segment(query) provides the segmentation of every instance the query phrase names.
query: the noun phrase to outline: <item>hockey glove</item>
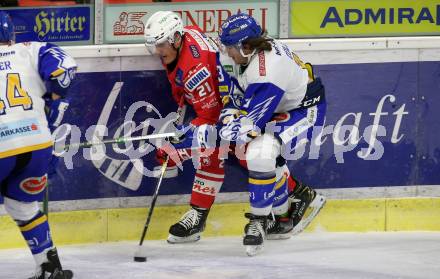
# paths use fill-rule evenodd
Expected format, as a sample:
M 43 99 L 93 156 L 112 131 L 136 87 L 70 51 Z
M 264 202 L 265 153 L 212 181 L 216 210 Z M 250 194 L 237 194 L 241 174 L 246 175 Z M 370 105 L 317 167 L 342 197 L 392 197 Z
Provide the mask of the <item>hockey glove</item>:
M 221 112 L 219 118 L 219 123 L 225 125 L 231 122 L 235 119 L 239 117 L 240 113 L 241 112 L 237 109 L 233 108 L 223 108 Z
M 44 97 L 46 108 L 48 125 L 52 134 L 61 123 L 65 112 L 68 108 L 70 102 L 66 99 L 62 99 L 52 100 L 52 94 L 46 94 Z M 50 160 L 47 173 L 48 173 L 49 178 L 56 174 L 56 168 L 59 160 L 58 156 L 53 155 Z
M 178 167 L 181 168 L 183 162 L 186 160 L 191 158 L 191 150 L 182 149 L 176 150 L 171 144 L 167 144 L 157 149 L 156 154 L 156 160 L 159 164 L 159 166 L 155 167 L 155 172 L 154 176 L 159 176 L 161 167 L 165 162 L 168 156 L 169 157 L 165 174 L 163 178 L 170 178 L 178 176 Z
M 169 139 L 170 143 L 178 150 L 183 149 L 203 149 L 215 147 L 216 145 L 217 134 L 216 127 L 212 125 L 204 124 L 200 126 L 189 125 L 187 126 L 182 126 L 178 127 L 178 136 Z
M 241 144 L 248 142 L 260 134 L 260 130 L 254 124 L 250 119 L 243 115 L 236 118 L 231 121 L 225 121 L 226 123 L 220 130 L 219 134 L 222 139 L 235 142 Z
M 52 176 L 56 175 L 56 168 L 58 164 L 59 158 L 58 156 L 52 155 L 49 163 L 47 173 L 49 178 L 54 177 Z
M 167 151 L 171 153 L 170 150 L 165 147 L 164 149 L 160 148 L 157 149 L 155 159 L 156 157 L 156 160 L 159 165 L 163 165 L 165 162 L 168 156 L 168 155 Z M 168 161 L 167 167 L 174 167 L 176 166 L 176 162 L 170 158 Z
M 153 176 L 155 177 L 159 177 L 160 175 L 162 166 L 165 162 L 168 156 L 167 152 L 163 149 L 159 148 L 156 152 L 156 161 L 160 164 L 154 168 L 154 171 Z M 166 178 L 172 178 L 177 176 L 178 174 L 178 170 L 175 161 L 170 158 L 167 163 L 166 172 L 165 172 L 163 177 Z
M 59 99 L 55 100 L 45 99 L 46 103 L 46 107 L 48 108 L 47 118 L 49 126 L 49 130 L 50 129 L 52 133 L 61 123 L 63 119 L 65 111 L 68 109 L 69 105 L 69 101 L 66 99 Z

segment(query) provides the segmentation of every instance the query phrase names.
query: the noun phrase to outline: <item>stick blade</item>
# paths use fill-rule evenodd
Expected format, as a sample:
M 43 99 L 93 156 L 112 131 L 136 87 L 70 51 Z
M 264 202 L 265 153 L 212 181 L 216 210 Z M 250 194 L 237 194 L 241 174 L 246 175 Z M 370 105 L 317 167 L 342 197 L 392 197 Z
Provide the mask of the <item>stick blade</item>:
M 147 257 L 145 249 L 141 246 L 139 246 L 134 255 L 134 261 L 137 262 L 145 262 L 147 261 Z
M 146 262 L 147 261 L 147 257 L 141 257 L 135 256 L 134 259 L 135 262 Z

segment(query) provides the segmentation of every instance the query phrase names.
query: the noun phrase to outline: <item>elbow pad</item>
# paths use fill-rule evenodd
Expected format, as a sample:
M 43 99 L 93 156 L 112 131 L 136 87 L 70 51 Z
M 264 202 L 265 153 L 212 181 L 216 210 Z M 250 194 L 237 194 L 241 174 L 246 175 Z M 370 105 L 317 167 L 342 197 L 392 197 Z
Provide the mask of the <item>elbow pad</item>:
M 67 96 L 68 89 L 72 82 L 75 77 L 76 72 L 76 68 L 70 68 L 59 75 L 54 77 L 52 77 L 47 81 L 46 82 L 46 86 L 47 92 L 52 93 L 54 93 L 64 98 L 65 97 Z

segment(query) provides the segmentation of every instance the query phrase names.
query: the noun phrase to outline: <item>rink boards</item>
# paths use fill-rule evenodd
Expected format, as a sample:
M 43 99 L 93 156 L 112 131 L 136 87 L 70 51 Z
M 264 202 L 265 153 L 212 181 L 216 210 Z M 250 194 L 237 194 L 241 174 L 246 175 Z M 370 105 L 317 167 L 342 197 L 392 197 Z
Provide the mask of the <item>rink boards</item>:
M 402 196 L 416 196 L 425 190 L 427 185 L 440 185 L 440 126 L 437 109 L 440 105 L 439 86 L 440 55 L 436 49 L 388 49 L 298 51 L 300 55 L 315 65 L 315 73 L 323 79 L 327 93 L 328 110 L 322 145 L 300 149 L 289 164 L 291 171 L 301 180 L 323 190 L 359 189 L 358 198 L 370 197 L 375 187 L 394 188 L 407 192 Z M 149 112 L 142 108 L 137 110 L 133 120 L 138 126 L 144 119 L 163 117 L 176 108 L 169 94 L 169 85 L 162 67 L 155 57 L 145 55 L 134 57 L 123 56 L 91 58 L 78 58 L 80 72 L 76 83 L 72 90 L 72 110 L 74 114 L 67 115 L 67 122 L 79 126 L 84 141 L 87 128 L 100 123 L 108 128 L 108 137 L 119 136 L 124 120 L 131 105 L 137 101 L 145 101 L 150 103 L 158 110 Z M 94 161 L 85 159 L 87 152 L 80 152 L 72 158 L 73 169 L 69 170 L 61 163 L 58 169 L 59 175 L 51 179 L 50 200 L 54 201 L 148 196 L 152 194 L 156 178 L 139 175 L 125 154 L 124 146 L 118 145 L 117 149 L 107 148 L 104 164 L 99 165 Z M 191 162 L 187 162 L 178 177 L 167 180 L 160 194 L 167 195 L 190 194 L 194 172 Z M 226 163 L 226 179 L 221 191 L 225 193 L 246 192 L 246 171 L 239 168 L 233 158 Z M 151 147 L 149 152 L 139 163 L 150 170 L 155 166 L 154 151 Z M 344 126 L 357 127 L 348 138 Z M 430 191 L 439 192 L 436 187 L 431 187 L 425 195 L 430 196 Z M 375 136 L 371 136 L 371 131 L 380 125 Z M 230 195 L 231 201 L 243 201 Z M 135 137 L 141 133 L 130 134 Z M 129 190 L 138 187 L 137 191 Z
M 390 199 L 329 200 L 318 216 L 304 232 L 379 232 L 402 231 L 440 231 L 440 198 L 397 198 Z M 94 243 L 99 242 L 129 240 L 139 240 L 146 218 L 147 208 L 120 208 L 118 209 L 106 209 L 71 211 L 50 213 L 49 218 L 53 237 L 56 244 Z M 203 237 L 216 236 L 232 236 L 241 237 L 246 220 L 243 213 L 248 211 L 248 203 L 234 203 L 222 204 L 216 203 L 211 210 Z M 185 204 L 176 206 L 157 206 L 148 230 L 147 239 L 166 239 L 169 227 L 177 221 L 189 209 Z M 0 248 L 6 248 L 23 247 L 25 244 L 18 229 L 8 216 L 0 216 Z
M 439 198 L 440 186 L 440 124 L 438 110 L 440 106 L 440 53 L 437 40 L 358 39 L 360 40 L 288 41 L 304 59 L 315 65 L 315 73 L 323 79 L 327 93 L 328 111 L 322 146 L 312 148 L 308 144 L 288 166 L 296 177 L 312 185 L 331 199 L 311 230 L 338 231 L 426 230 L 440 230 Z M 73 169 L 69 169 L 60 161 L 57 176 L 50 180 L 49 191 L 51 211 L 64 211 L 50 214 L 55 239 L 62 243 L 90 242 L 125 239 L 135 239 L 139 235 L 156 179 L 137 174 L 132 162 L 124 154 L 124 145 L 108 148 L 102 164 L 87 159 L 87 154 L 81 152 L 72 157 Z M 158 110 L 139 109 L 132 119 L 138 124 L 148 118 L 157 118 L 159 113 L 164 116 L 176 108 L 169 94 L 169 87 L 165 74 L 156 58 L 144 54 L 143 45 L 124 46 L 86 47 L 82 49 L 73 47 L 68 49 L 77 59 L 79 66 L 77 81 L 72 88 L 71 114 L 66 117 L 67 122 L 78 126 L 84 140 L 87 129 L 99 123 L 108 127 L 108 137 L 119 136 L 129 107 L 136 101 L 148 101 Z M 245 173 L 233 158 L 226 163 L 226 179 L 212 214 L 207 235 L 241 234 L 247 198 Z M 178 177 L 165 180 L 159 198 L 160 207 L 155 214 L 150 237 L 163 238 L 171 224 L 186 210 L 187 206 L 171 206 L 177 204 L 188 204 L 194 172 L 189 161 Z M 8 217 L 1 217 L 0 238 L 14 239 L 18 234 Z M 149 169 L 154 166 L 154 150 L 136 162 Z M 356 126 L 359 135 L 353 134 L 350 141 L 343 125 Z M 0 247 L 14 247 L 17 242 L 1 242 Z M 383 126 L 372 139 L 370 131 L 379 125 Z M 226 222 L 235 226 L 225 226 Z
M 325 83 L 327 94 L 328 110 L 324 134 L 321 139 L 322 145 L 310 147 L 310 143 L 293 155 L 289 166 L 294 175 L 303 181 L 327 192 L 359 191 L 353 198 L 378 197 L 382 195 L 371 196 L 375 188 L 386 189 L 390 197 L 397 195 L 409 196 L 426 195 L 439 192 L 436 187 L 426 185 L 440 185 L 440 126 L 437 109 L 440 105 L 439 87 L 440 55 L 436 49 L 374 49 L 376 50 L 298 51 L 300 55 L 315 65 L 315 72 Z M 132 120 L 138 125 L 145 120 L 163 117 L 176 109 L 169 93 L 169 84 L 159 62 L 152 56 L 145 55 L 132 57 L 123 56 L 90 58 L 77 58 L 80 71 L 76 82 L 72 88 L 71 113 L 66 115 L 66 122 L 77 126 L 81 134 L 81 141 L 85 140 L 86 131 L 93 131 L 93 125 L 105 125 L 108 129 L 107 137 L 117 137 L 122 135 L 123 121 Z M 73 168 L 68 170 L 61 160 L 57 175 L 50 180 L 50 201 L 139 197 L 152 195 L 156 179 L 140 174 L 125 153 L 128 149 L 123 145 L 108 146 L 102 163 L 91 159 L 87 149 L 81 150 L 72 157 Z M 161 195 L 190 194 L 194 171 L 191 162 L 187 162 L 177 178 L 166 179 Z M 221 193 L 241 193 L 246 191 L 246 174 L 232 157 L 226 164 L 226 178 Z M 149 171 L 156 165 L 153 148 L 146 143 L 143 147 L 149 151 L 145 156 L 136 162 Z M 132 104 L 138 101 L 148 102 L 156 108 L 149 112 L 143 107 L 138 108 L 132 118 L 127 113 Z M 148 127 L 139 132 L 128 135 L 135 136 L 152 131 Z M 243 201 L 231 194 L 230 201 Z M 345 130 L 346 126 L 351 130 L 351 137 Z M 136 142 L 133 148 L 139 148 Z M 371 135 L 376 128 L 375 135 Z

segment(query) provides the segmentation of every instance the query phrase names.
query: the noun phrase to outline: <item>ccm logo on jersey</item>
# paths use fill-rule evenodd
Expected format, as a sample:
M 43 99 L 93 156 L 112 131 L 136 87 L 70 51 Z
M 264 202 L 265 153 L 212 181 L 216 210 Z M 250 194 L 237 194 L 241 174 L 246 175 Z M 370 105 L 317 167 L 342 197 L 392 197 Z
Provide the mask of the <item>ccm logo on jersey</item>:
M 45 188 L 47 181 L 47 174 L 41 177 L 31 177 L 24 180 L 20 182 L 19 186 L 24 192 L 29 194 L 34 195 L 41 193 Z
M 185 85 L 185 89 L 191 92 L 196 88 L 204 81 L 211 76 L 210 73 L 206 67 L 203 67 L 192 75 L 191 76 L 186 82 Z

